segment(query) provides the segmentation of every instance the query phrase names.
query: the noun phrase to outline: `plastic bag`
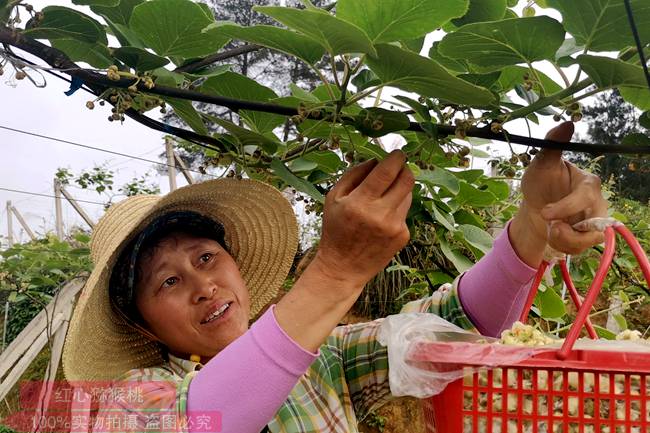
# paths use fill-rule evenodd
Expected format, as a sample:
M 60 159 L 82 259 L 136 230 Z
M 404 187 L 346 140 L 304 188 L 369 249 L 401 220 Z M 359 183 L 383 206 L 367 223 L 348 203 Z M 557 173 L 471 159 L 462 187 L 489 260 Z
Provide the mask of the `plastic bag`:
M 408 313 L 389 316 L 384 319 L 378 331 L 377 341 L 388 348 L 389 382 L 392 395 L 425 398 L 441 393 L 448 384 L 483 367 L 494 368 L 500 365 L 510 365 L 521 361 L 541 352 L 555 349 L 546 346 L 534 348 L 496 344 L 498 339 L 484 336 L 467 331 L 431 313 Z

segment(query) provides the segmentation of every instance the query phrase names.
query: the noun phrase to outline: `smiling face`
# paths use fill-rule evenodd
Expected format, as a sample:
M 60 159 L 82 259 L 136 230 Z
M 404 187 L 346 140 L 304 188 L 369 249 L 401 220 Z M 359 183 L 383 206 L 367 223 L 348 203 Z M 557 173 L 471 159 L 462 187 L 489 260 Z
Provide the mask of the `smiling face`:
M 204 363 L 245 332 L 248 327 L 250 305 L 248 291 L 235 262 L 228 252 L 216 241 L 181 232 L 172 232 L 141 256 L 138 280 L 136 284 L 136 305 L 149 330 L 162 341 L 173 355 L 188 359 L 190 354 L 200 355 Z M 213 313 L 219 314 L 226 307 L 225 311 L 219 317 Z

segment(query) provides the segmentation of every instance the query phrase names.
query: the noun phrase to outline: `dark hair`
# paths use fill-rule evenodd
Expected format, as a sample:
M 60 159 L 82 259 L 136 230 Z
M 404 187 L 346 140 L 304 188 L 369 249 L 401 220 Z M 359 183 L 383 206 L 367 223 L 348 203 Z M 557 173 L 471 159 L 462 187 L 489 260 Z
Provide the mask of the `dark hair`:
M 223 226 L 216 221 L 194 212 L 183 211 L 167 213 L 155 219 L 131 241 L 127 245 L 122 251 L 113 267 L 109 283 L 109 299 L 113 311 L 146 337 L 158 342 L 163 352 L 163 356 L 167 359 L 166 349 L 148 329 L 145 321 L 138 309 L 135 302 L 136 288 L 142 277 L 142 266 L 155 252 L 162 242 L 174 234 L 181 233 L 196 237 L 212 239 L 218 242 L 230 254 L 225 242 L 225 232 Z

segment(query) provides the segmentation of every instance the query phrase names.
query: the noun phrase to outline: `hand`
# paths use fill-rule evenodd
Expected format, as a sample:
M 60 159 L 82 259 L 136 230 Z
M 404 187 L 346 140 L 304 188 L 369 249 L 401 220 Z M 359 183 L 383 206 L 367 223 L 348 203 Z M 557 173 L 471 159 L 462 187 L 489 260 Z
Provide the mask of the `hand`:
M 395 151 L 382 161 L 370 160 L 349 170 L 327 195 L 324 208 L 322 234 L 317 254 L 312 264 L 341 284 L 357 288 L 361 288 L 388 264 L 394 255 L 406 245 L 410 237 L 405 220 L 411 204 L 414 176 L 405 163 L 406 159 L 402 151 Z
M 602 232 L 578 232 L 572 228 L 572 224 L 591 217 L 607 216 L 607 203 L 602 195 L 600 179 L 596 176 L 580 169 L 571 163 L 562 159 L 562 151 L 543 149 L 534 159 L 523 175 L 521 187 L 524 197 L 518 213 L 511 225 L 510 232 L 511 241 L 521 259 L 533 266 L 538 266 L 541 261 L 546 244 L 559 251 L 569 254 L 577 254 L 594 245 L 603 242 Z M 570 141 L 574 130 L 572 122 L 566 122 L 549 131 L 546 138 L 556 141 Z

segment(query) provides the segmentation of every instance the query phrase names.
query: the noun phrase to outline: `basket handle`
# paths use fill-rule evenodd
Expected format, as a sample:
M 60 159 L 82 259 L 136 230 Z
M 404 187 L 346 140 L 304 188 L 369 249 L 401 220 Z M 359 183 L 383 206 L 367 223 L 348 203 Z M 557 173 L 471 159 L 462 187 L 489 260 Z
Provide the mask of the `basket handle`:
M 546 270 L 550 265 L 548 261 L 543 261 L 538 270 L 533 281 L 525 306 L 520 317 L 520 322 L 526 323 L 533 303 L 539 288 L 541 281 Z M 563 280 L 566 285 L 572 300 L 578 309 L 582 307 L 582 302 L 570 276 L 566 260 L 561 260 L 559 263 Z M 588 316 L 585 322 L 585 326 L 589 335 L 593 339 L 599 338 Z
M 567 358 L 579 336 L 581 328 L 585 323 L 592 306 L 600 292 L 606 276 L 613 259 L 615 248 L 615 230 L 610 226 L 605 229 L 605 248 L 601 258 L 600 263 L 593 280 L 585 297 L 582 305 L 578 310 L 575 320 L 569 331 L 561 348 L 557 353 L 557 358 L 562 360 Z
M 629 246 L 639 264 L 648 285 L 650 286 L 650 262 L 640 244 L 629 229 L 619 222 L 615 222 L 604 228 L 605 242 L 605 248 L 593 281 L 583 302 L 580 301 L 579 295 L 572 281 L 565 260 L 559 261 L 563 279 L 569 291 L 571 298 L 578 308 L 575 320 L 569 331 L 561 348 L 557 353 L 557 359 L 566 359 L 571 351 L 580 333 L 581 327 L 585 326 L 591 338 L 597 339 L 597 334 L 589 319 L 589 313 L 601 289 L 615 253 L 616 231 L 620 234 Z M 548 261 L 543 261 L 538 270 L 533 281 L 524 309 L 520 317 L 521 322 L 526 323 L 532 305 L 545 271 L 549 265 Z

